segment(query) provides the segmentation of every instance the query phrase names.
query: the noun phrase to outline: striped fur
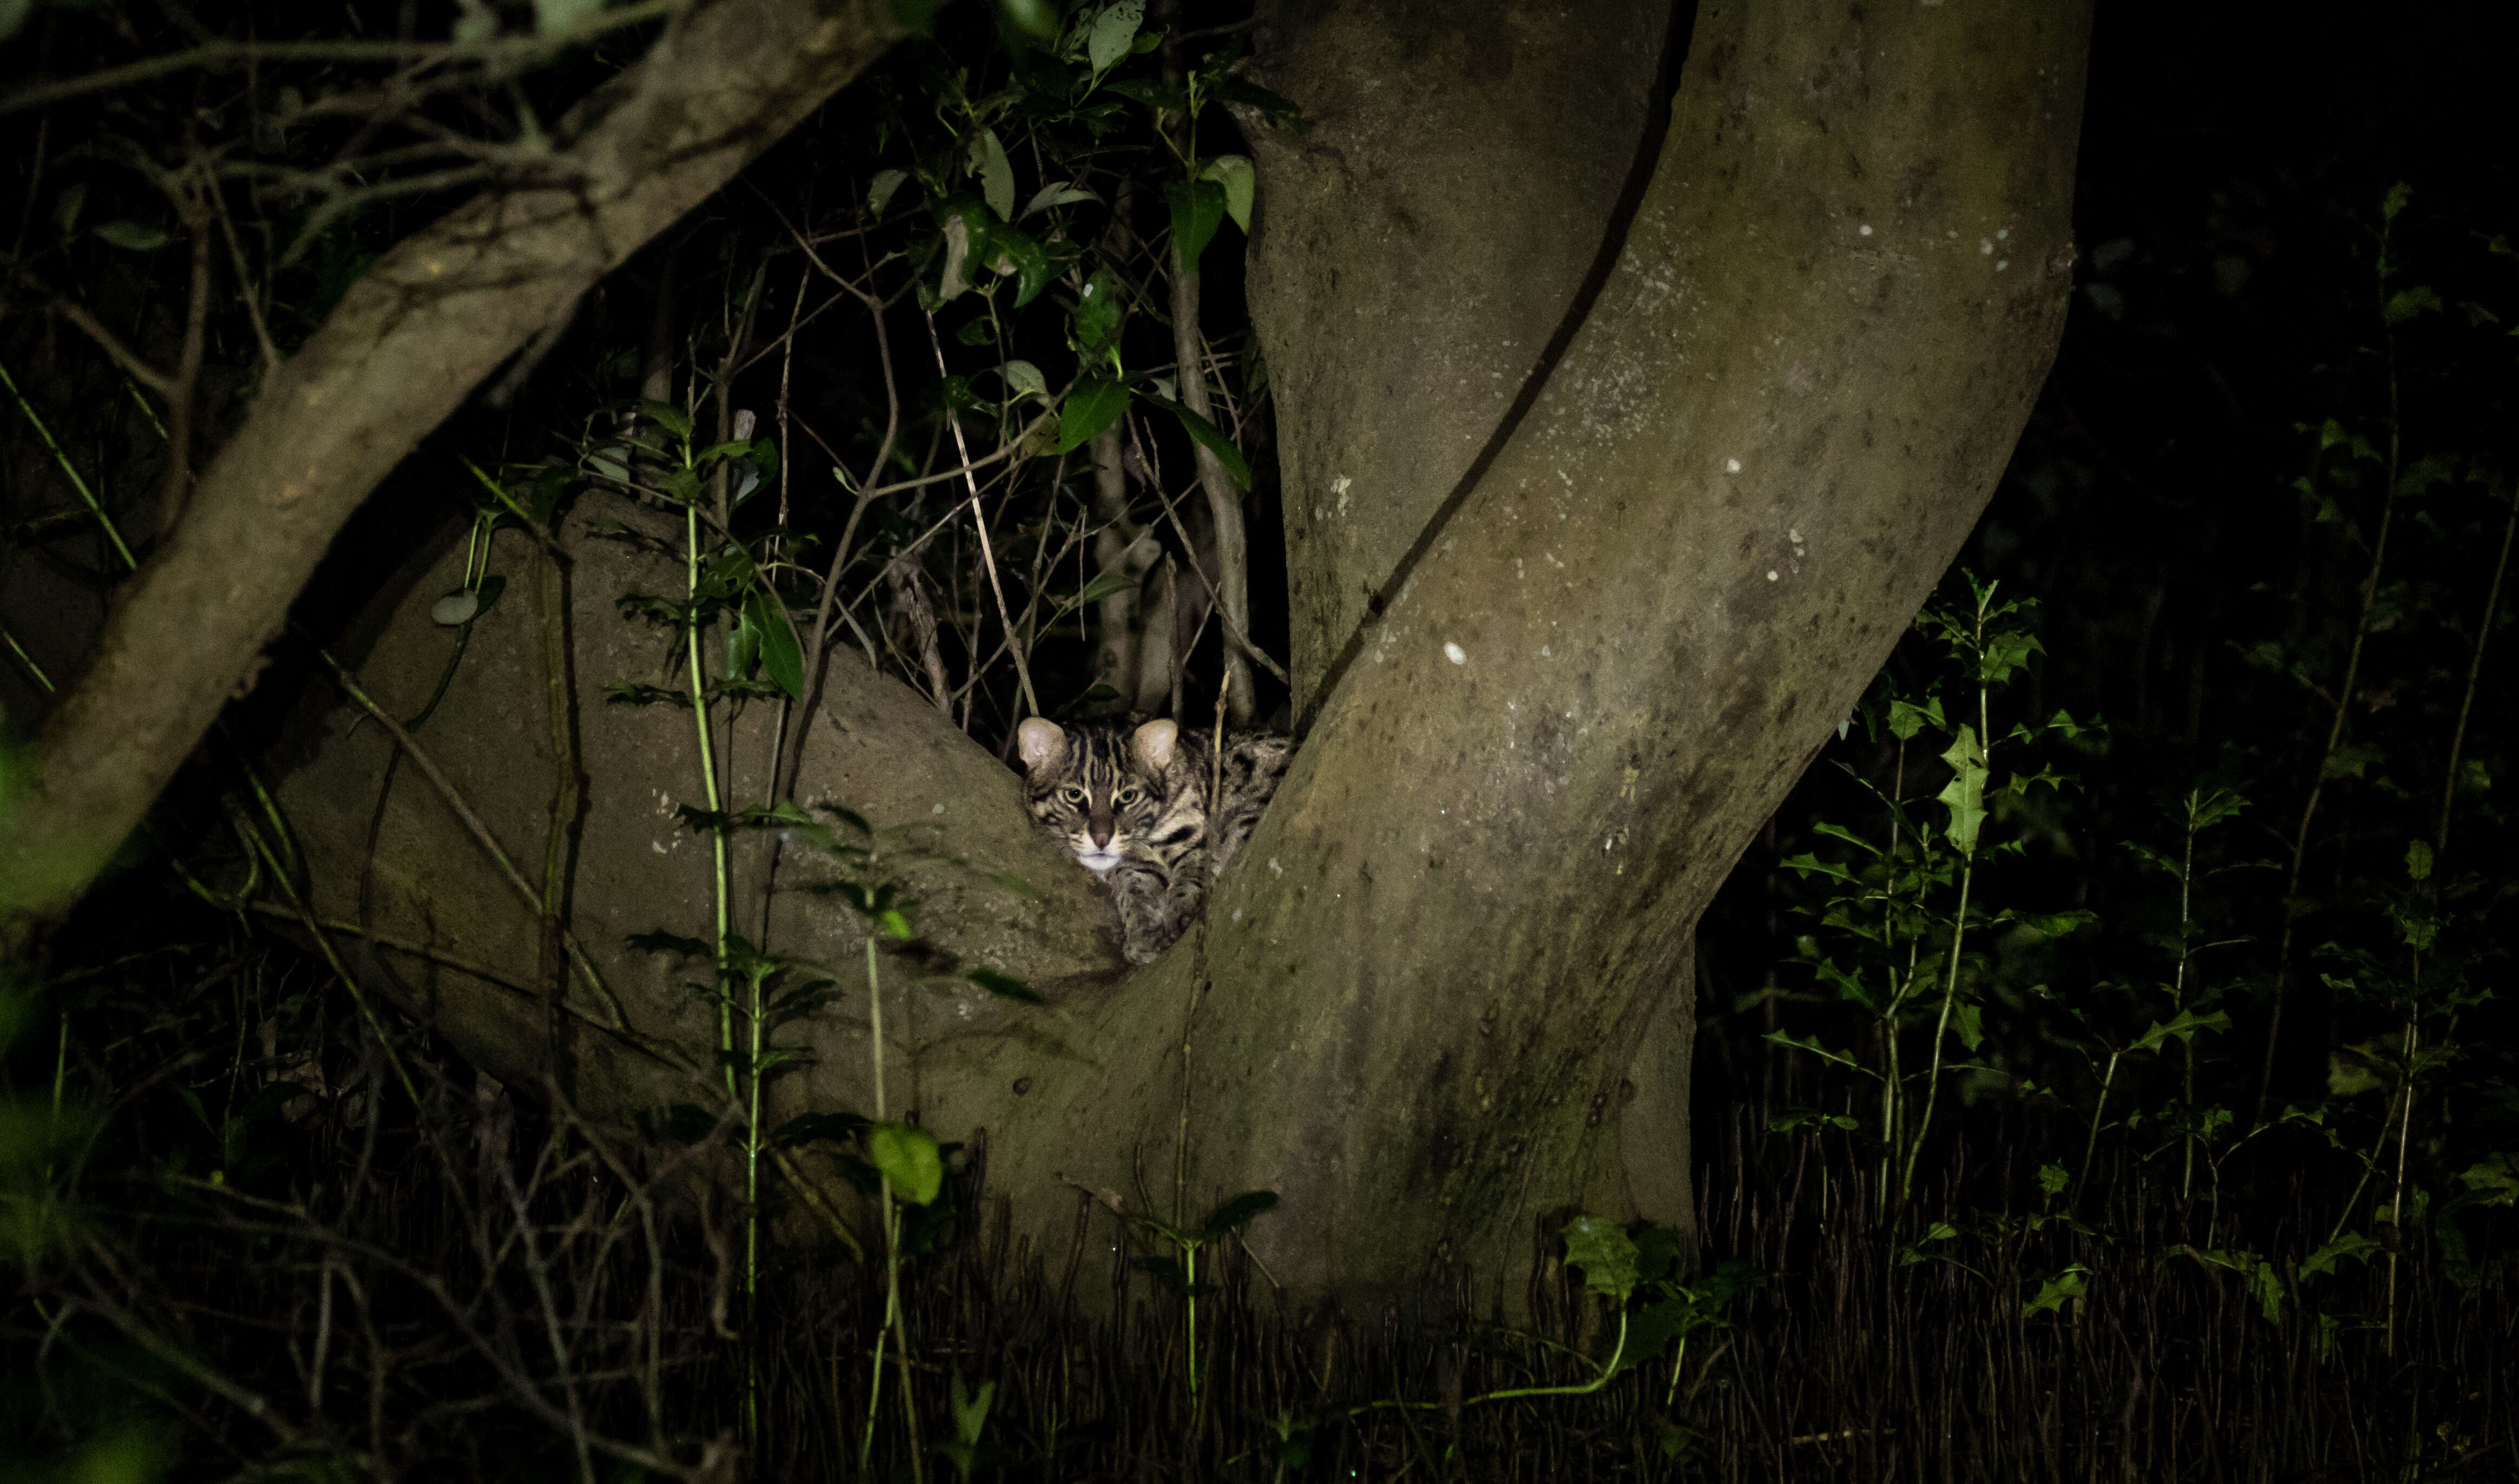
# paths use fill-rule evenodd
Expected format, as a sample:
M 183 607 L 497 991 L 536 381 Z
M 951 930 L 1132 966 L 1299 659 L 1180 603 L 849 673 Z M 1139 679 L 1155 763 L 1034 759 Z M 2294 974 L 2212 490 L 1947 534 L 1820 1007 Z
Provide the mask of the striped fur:
M 1210 885 L 1247 839 L 1286 768 L 1292 739 L 1269 733 L 1228 733 L 1216 801 L 1207 797 L 1215 781 L 1209 739 L 1161 720 L 1127 728 L 1092 722 L 1070 729 L 1038 718 L 1022 723 L 1019 734 L 1031 813 L 1072 856 L 1110 885 L 1120 913 L 1124 951 L 1130 962 L 1151 962 L 1194 921 Z

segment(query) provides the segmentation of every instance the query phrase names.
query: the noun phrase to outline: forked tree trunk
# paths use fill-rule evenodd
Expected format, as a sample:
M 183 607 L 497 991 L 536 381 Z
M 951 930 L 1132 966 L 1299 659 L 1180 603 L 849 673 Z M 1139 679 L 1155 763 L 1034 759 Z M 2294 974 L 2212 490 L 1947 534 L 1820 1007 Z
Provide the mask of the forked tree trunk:
M 1981 9 L 1701 5 L 1668 122 L 1588 304 L 1582 281 L 1631 147 L 1612 151 L 1566 123 L 1629 109 L 1661 24 L 1514 5 L 1329 9 L 1287 3 L 1261 34 L 1271 79 L 1318 122 L 1264 152 L 1252 306 L 1276 377 L 1299 636 L 1296 658 L 1313 723 L 1277 801 L 1210 906 L 1205 938 L 1074 1012 L 1090 1067 L 982 1037 L 937 1047 L 921 1069 L 925 1113 L 949 1137 L 988 1128 L 991 1176 L 1032 1231 L 1056 1231 L 1059 1172 L 1131 1196 L 1136 1155 L 1161 1204 L 1183 1139 L 1188 1206 L 1245 1188 L 1281 1193 L 1249 1241 L 1280 1284 L 1353 1297 L 1414 1289 L 1436 1268 L 1464 1263 L 1509 1306 L 1543 1218 L 1573 1205 L 1689 1225 L 1685 1117 L 1692 926 L 1732 863 L 1857 697 L 1976 520 L 2045 377 L 2069 295 L 2071 177 L 2088 34 L 2083 9 L 2027 3 Z M 1479 447 L 1523 372 L 1538 378 L 1523 415 Z M 1581 315 L 1552 365 L 1544 342 L 1569 310 Z
M 1306 738 L 1278 798 L 1194 934 L 1155 966 L 1125 973 L 1086 881 L 1027 831 L 1013 775 L 898 684 L 835 657 L 799 789 L 865 811 L 921 903 L 929 974 L 986 963 L 1047 991 L 1047 1010 L 985 997 L 885 961 L 892 1083 L 942 1138 L 986 1140 L 988 1187 L 1011 1201 L 1017 1230 L 1063 1253 L 1081 1184 L 1164 1212 L 1262 1187 L 1284 1198 L 1247 1236 L 1274 1280 L 1304 1295 L 1360 1300 L 1407 1292 L 1457 1264 L 1509 1309 L 1546 1217 L 1573 1206 L 1689 1225 L 1685 1111 L 1692 925 L 1724 874 L 1884 657 L 1981 510 L 2049 367 L 2070 282 L 2069 203 L 2089 17 L 2079 6 L 1850 8 L 1788 1 L 1700 8 L 1664 133 L 1651 121 L 1661 16 L 1512 6 L 1278 7 L 1262 19 L 1269 82 L 1304 106 L 1313 130 L 1263 148 L 1252 301 L 1277 386 Z M 606 625 L 620 587 L 661 581 L 587 547 L 572 579 L 589 779 L 574 924 L 635 1025 L 571 988 L 572 1047 L 554 1047 L 531 984 L 508 991 L 442 965 L 412 978 L 414 1004 L 500 1076 L 527 1080 L 562 1066 L 582 1102 L 616 1113 L 688 1097 L 715 1022 L 679 974 L 619 948 L 623 933 L 702 923 L 706 850 L 669 817 L 692 790 L 687 715 L 592 704 L 652 642 Z M 383 835 L 370 928 L 469 964 L 534 963 L 535 927 L 432 801 L 415 795 Z M 425 741 L 529 855 L 544 827 L 550 748 L 497 708 L 542 690 L 540 641 L 492 630 L 472 644 L 509 670 L 465 675 Z M 785 1033 L 818 1054 L 775 1108 L 869 1108 L 861 927 L 823 899 L 780 893 L 770 945 L 829 962 L 850 997 Z M 378 760 L 373 733 L 343 728 L 289 784 L 323 880 L 354 882 Z M 420 581 L 367 668 L 435 675 Z M 759 713 L 734 726 L 731 757 L 770 753 Z

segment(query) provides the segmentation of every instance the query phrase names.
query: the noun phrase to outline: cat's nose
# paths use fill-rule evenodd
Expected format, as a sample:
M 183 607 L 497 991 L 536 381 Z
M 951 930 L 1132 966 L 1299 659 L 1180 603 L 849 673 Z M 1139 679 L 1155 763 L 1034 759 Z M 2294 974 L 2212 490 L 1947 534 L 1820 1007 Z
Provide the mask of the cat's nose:
M 1096 824 L 1089 827 L 1089 834 L 1097 849 L 1107 849 L 1115 831 L 1115 826 L 1111 824 Z

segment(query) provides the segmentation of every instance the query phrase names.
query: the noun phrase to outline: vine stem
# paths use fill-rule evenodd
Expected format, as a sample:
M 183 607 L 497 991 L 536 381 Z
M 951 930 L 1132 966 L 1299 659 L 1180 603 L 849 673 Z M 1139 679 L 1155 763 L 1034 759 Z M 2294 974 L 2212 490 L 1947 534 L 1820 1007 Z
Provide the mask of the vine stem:
M 887 1294 L 885 1318 L 878 1331 L 869 1385 L 865 1430 L 861 1452 L 860 1474 L 868 1471 L 878 1415 L 886 1336 L 890 1336 L 901 1378 L 902 1406 L 909 1437 L 912 1484 L 924 1484 L 918 1421 L 910 1393 L 911 1370 L 906 1317 L 900 1294 L 899 1212 L 888 1177 L 879 1182 L 886 1249 Z M 885 1081 L 877 938 L 869 933 L 865 944 L 875 1113 L 878 1123 L 889 1119 Z
M 898 1314 L 898 1266 L 896 1215 L 888 1180 L 882 1182 L 879 1191 L 886 1250 L 888 1283 L 885 1318 L 879 1327 L 870 1376 L 865 1428 L 861 1452 L 860 1472 L 863 1475 L 869 1467 L 879 1406 L 885 1347 Z M 883 1038 L 877 944 L 870 933 L 865 941 L 875 1113 L 878 1123 L 888 1118 L 884 1075 Z
M 2283 895 L 2275 982 L 2256 1103 L 2251 1122 L 2262 1125 L 2270 1099 L 2288 983 L 2289 956 L 2299 914 L 2295 905 L 2313 821 L 2320 802 L 2329 764 L 2339 748 L 2354 695 L 2391 531 L 2400 475 L 2402 441 L 2400 391 L 2393 328 L 2384 334 L 2388 394 L 2387 488 L 2342 684 L 2336 694 L 2329 731 L 2296 830 Z M 2390 272 L 2387 259 L 2388 236 L 2383 225 L 2378 279 L 2381 301 L 2385 302 Z
M 2079 1179 L 2076 1184 L 2072 1209 L 2077 1210 L 2080 1196 L 2087 1188 L 2095 1157 L 2097 1141 L 2103 1126 L 2104 1111 L 2112 1086 L 2114 1073 L 2124 1053 L 2122 1049 L 2111 1049 L 2094 1112 Z
M 10 374 L 4 365 L 0 365 L 0 385 L 5 385 L 23 415 L 34 429 L 82 502 L 94 515 L 127 570 L 137 571 L 136 558 L 124 541 L 115 523 L 106 511 L 86 482 L 59 445 L 47 425 Z
M 699 575 L 699 525 L 697 502 L 685 505 L 686 610 L 685 622 L 688 685 L 692 704 L 706 807 L 710 814 L 715 922 L 714 958 L 719 986 L 720 1047 L 728 1059 L 724 1076 L 730 1097 L 739 1094 L 733 1058 L 733 998 L 727 982 L 729 925 L 729 878 L 727 840 L 722 818 L 724 810 L 715 762 L 697 613 Z
M 1962 855 L 1960 895 L 1953 926 L 1953 939 L 1947 964 L 1944 992 L 1936 1023 L 1924 1107 L 1915 1125 L 1899 1186 L 1899 1201 L 1903 1205 L 1911 1195 L 1915 1172 L 1937 1101 L 1948 1028 L 1955 1002 L 1972 883 L 1975 834 L 1972 828 Z M 1985 778 L 1990 781 L 1993 739 L 1990 729 L 1990 687 L 1983 682 L 1983 643 L 1989 594 L 1979 594 L 1974 633 L 1974 648 L 1979 660 L 1979 697 L 1980 767 Z
M 1924 1106 L 1915 1125 L 1899 1186 L 1899 1200 L 1902 1206 L 1911 1195 L 1914 1176 L 1936 1105 L 1944 1056 L 1944 1045 L 1954 1005 L 1972 880 L 1972 849 L 1963 858 L 1960 895 L 1946 976 L 1945 989 L 1936 1025 Z
M 1616 1375 L 1628 1333 L 1628 1317 L 1622 1307 L 1619 1317 L 1619 1331 L 1611 1358 L 1598 1366 L 1596 1375 L 1589 1381 L 1562 1385 L 1511 1388 L 1485 1393 L 1462 1401 L 1457 1405 L 1463 1408 L 1487 1402 L 1520 1398 L 1562 1395 L 1587 1395 L 1599 1391 Z M 1445 1402 L 1418 1402 L 1401 1399 L 1384 1399 L 1349 1409 L 1344 1416 L 1351 1417 L 1378 1410 L 1437 1410 L 1453 1405 Z
M 2519 533 L 2519 497 L 2514 495 L 2477 633 L 2447 762 L 2435 840 L 2435 855 L 2445 857 L 2462 747 L 2487 645 L 2496 618 L 2515 533 Z
M 2179 954 L 2175 972 L 2174 1009 L 2183 1016 L 2187 1006 L 2188 971 L 2191 956 L 2191 887 L 2193 851 L 2201 795 L 2192 789 L 2187 797 L 2187 820 L 2180 877 L 2181 904 Z M 2194 1039 L 2191 1034 L 2182 1037 L 2184 1052 L 2184 1092 L 2190 1117 L 2194 1103 L 2195 1060 Z M 2184 1154 L 2181 1201 L 2190 1200 L 2195 1145 L 2191 1120 L 2183 1138 Z M 2088 1173 L 2086 1158 L 2085 1181 Z

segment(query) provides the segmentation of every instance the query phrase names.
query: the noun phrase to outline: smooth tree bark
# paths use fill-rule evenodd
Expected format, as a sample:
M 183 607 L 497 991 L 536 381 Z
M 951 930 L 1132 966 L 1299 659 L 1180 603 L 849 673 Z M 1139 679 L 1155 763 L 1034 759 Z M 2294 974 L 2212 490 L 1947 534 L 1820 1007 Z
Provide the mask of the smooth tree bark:
M 2006 462 L 2050 364 L 2069 292 L 2071 178 L 2089 29 L 2079 8 L 2027 4 L 1969 11 L 1788 3 L 1700 8 L 1663 142 L 1607 280 L 1529 407 L 1466 493 L 1398 483 L 1363 516 L 1449 505 L 1324 694 L 1278 800 L 1210 906 L 1206 935 L 1092 1008 L 1096 1067 L 1053 1072 L 994 1044 L 950 1049 L 925 1073 L 934 1126 L 989 1129 L 991 1173 L 1048 1231 L 1050 1168 L 1127 1194 L 1132 1151 L 1165 1152 L 1186 1137 L 1190 1200 L 1265 1187 L 1284 1199 L 1249 1239 L 1280 1284 L 1351 1296 L 1413 1290 L 1431 1270 L 1464 1263 L 1506 1303 L 1546 1217 L 1574 1205 L 1687 1224 L 1684 1098 L 1689 948 L 1695 920 L 1728 869 L 1872 677 L 1968 532 Z M 1304 173 L 1350 171 L 1344 159 L 1278 158 L 1262 179 L 1263 261 L 1280 232 L 1304 242 L 1311 274 L 1255 284 L 1254 315 L 1278 368 L 1309 337 L 1361 331 L 1338 307 L 1411 260 L 1461 264 L 1456 292 L 1480 293 L 1481 241 L 1513 225 L 1418 200 L 1415 240 L 1394 245 L 1380 214 Z M 1439 359 L 1408 380 L 1368 359 L 1311 390 L 1308 405 L 1348 410 L 1328 433 L 1292 395 L 1282 410 L 1292 501 L 1319 501 L 1376 439 L 1412 437 L 1446 398 Z M 1504 6 L 1455 14 L 1474 50 L 1546 46 Z M 1514 118 L 1513 80 L 1463 69 L 1440 86 Z M 1290 8 L 1279 23 L 1354 56 L 1348 20 Z M 1546 169 L 1544 137 L 1496 143 L 1495 173 Z M 1335 124 L 1384 78 L 1295 101 Z M 1323 563 L 1348 592 L 1378 587 L 1387 541 L 1353 566 Z M 1396 91 L 1439 120 L 1454 115 L 1413 74 Z M 1036 1084 L 1019 1113 L 1000 1089 L 1027 1070 Z M 1100 1148 L 1077 1147 L 1080 1128 L 1113 1129 Z M 1324 562 L 1294 537 L 1291 568 Z
M 203 475 L 164 544 L 119 592 L 81 678 L 52 711 L 23 764 L 0 854 L 0 951 L 25 942 L 71 904 L 131 830 L 255 663 L 337 530 L 376 484 L 491 372 L 539 335 L 558 330 L 582 292 L 715 190 L 866 65 L 903 32 L 887 0 L 722 0 L 674 22 L 638 65 L 598 91 L 569 118 L 542 185 L 486 195 L 393 248 L 354 284 L 323 326 L 267 380 L 243 422 Z
M 1573 7 L 1405 0 L 1381 7 L 1290 0 L 1262 7 L 1254 66 L 1257 78 L 1304 107 L 1303 128 L 1252 131 L 1267 200 L 1249 251 L 1250 295 L 1276 404 L 1296 713 L 1308 719 L 1330 669 L 1379 607 L 1447 498 L 1467 490 L 1588 309 L 1657 161 L 1689 8 L 1656 0 L 1613 0 Z
M 1090 882 L 1027 832 L 1014 776 L 903 685 L 833 654 L 797 793 L 860 809 L 919 904 L 917 949 L 879 958 L 891 1086 L 940 1137 L 967 1142 L 1036 1250 L 1064 1256 L 1083 1189 L 1162 1215 L 1256 1188 L 1283 1198 L 1246 1236 L 1273 1280 L 1298 1295 L 1366 1303 L 1467 1272 L 1482 1306 L 1517 1307 L 1529 1255 L 1572 1207 L 1690 1226 L 1685 1111 L 1693 924 L 1731 864 L 1875 672 L 1980 513 L 2050 364 L 2070 284 L 2069 203 L 2089 16 L 2078 6 L 1849 8 L 1789 0 L 1699 9 L 1663 125 L 1648 60 L 1668 54 L 1664 15 L 1532 21 L 1522 6 L 1266 9 L 1267 74 L 1315 123 L 1262 148 L 1252 306 L 1281 397 L 1291 569 L 1304 577 L 1295 666 L 1312 722 L 1282 791 L 1194 933 L 1157 964 L 1127 972 Z M 701 929 L 707 850 L 671 817 L 696 788 L 688 714 L 604 708 L 586 699 L 654 661 L 655 643 L 605 615 L 624 587 L 662 590 L 672 573 L 569 537 L 587 780 L 573 921 L 612 998 L 569 986 L 564 1046 L 530 982 L 498 983 L 503 963 L 533 963 L 534 923 L 439 801 L 404 781 L 368 854 L 381 742 L 340 714 L 288 787 L 329 917 L 357 915 L 415 1009 L 502 1077 L 552 1080 L 594 1112 L 617 1114 L 688 1097 L 715 1024 L 688 972 L 622 945 L 628 932 Z M 471 648 L 514 672 L 466 671 L 421 742 L 518 856 L 547 841 L 553 729 L 499 711 L 550 682 L 546 643 L 493 627 Z M 773 1087 L 773 1112 L 870 1108 L 865 927 L 785 867 L 760 931 L 769 947 L 827 966 L 841 1000 L 781 1031 L 813 1060 Z M 415 578 L 362 667 L 376 691 L 432 680 L 445 651 L 420 617 L 444 571 Z M 1028 980 L 1050 1003 L 1034 1008 L 970 988 L 975 965 Z M 733 722 L 725 755 L 769 757 L 774 727 L 761 711 Z

